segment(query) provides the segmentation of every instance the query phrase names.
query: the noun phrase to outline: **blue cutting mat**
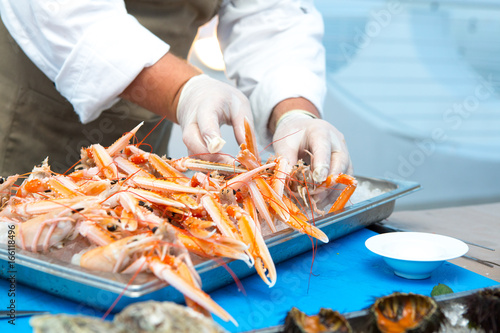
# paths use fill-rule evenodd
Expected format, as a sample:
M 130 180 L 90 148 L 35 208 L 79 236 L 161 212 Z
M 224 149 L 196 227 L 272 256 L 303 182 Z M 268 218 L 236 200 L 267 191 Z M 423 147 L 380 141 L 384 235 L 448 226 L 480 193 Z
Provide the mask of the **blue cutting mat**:
M 245 290 L 246 296 L 239 291 L 235 285 L 228 286 L 211 293 L 212 297 L 238 321 L 239 327 L 217 320 L 230 332 L 241 332 L 281 324 L 288 310 L 294 306 L 309 314 L 317 313 L 321 307 L 329 307 L 342 313 L 360 310 L 372 304 L 375 297 L 387 295 L 395 291 L 416 293 L 429 295 L 433 286 L 439 283 L 447 284 L 456 292 L 464 291 L 497 285 L 497 282 L 447 262 L 432 274 L 431 278 L 423 280 L 408 280 L 395 276 L 380 258 L 366 249 L 364 241 L 377 233 L 364 229 L 333 241 L 317 249 L 311 275 L 312 251 L 296 257 L 277 265 L 278 281 L 273 288 L 268 288 L 256 274 L 241 281 Z M 17 310 L 44 310 L 54 314 L 59 313 L 90 315 L 101 317 L 104 313 L 84 305 L 51 295 L 18 283 L 16 287 L 15 305 Z M 0 332 L 31 332 L 28 318 L 17 317 L 14 326 L 4 319 L 0 321 Z M 0 279 L 0 308 L 5 311 L 10 301 L 8 294 L 9 285 L 8 281 Z
M 240 327 L 217 320 L 230 332 L 240 332 L 282 324 L 287 312 L 294 306 L 308 314 L 316 314 L 321 307 L 331 308 L 343 313 L 361 310 L 371 305 L 376 297 L 384 296 L 396 291 L 403 292 L 411 292 L 430 296 L 432 288 L 439 283 L 443 283 L 451 287 L 454 292 L 464 291 L 497 285 L 497 282 L 447 262 L 437 269 L 429 279 L 419 280 L 409 280 L 396 276 L 380 257 L 372 253 L 364 246 L 364 242 L 376 233 L 367 228 L 333 241 L 317 249 L 311 276 L 312 251 L 277 265 L 278 280 L 274 288 L 268 288 L 256 274 L 241 281 L 247 296 L 238 291 L 235 285 L 228 286 L 211 293 L 212 297 L 236 319 Z

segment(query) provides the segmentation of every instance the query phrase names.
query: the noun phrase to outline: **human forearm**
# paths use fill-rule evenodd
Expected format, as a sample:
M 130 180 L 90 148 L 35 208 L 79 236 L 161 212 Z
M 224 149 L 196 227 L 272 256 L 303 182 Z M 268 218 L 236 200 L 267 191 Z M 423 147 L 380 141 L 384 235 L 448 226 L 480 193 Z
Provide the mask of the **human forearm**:
M 0 14 L 5 25 L 14 39 L 33 62 L 46 76 L 54 82 L 56 89 L 72 104 L 82 123 L 87 123 L 97 118 L 103 110 L 110 108 L 119 100 L 118 96 L 137 76 L 145 68 L 157 63 L 169 50 L 169 46 L 140 24 L 135 18 L 128 14 L 123 1 L 94 1 L 90 0 L 68 1 L 54 10 L 54 6 L 47 6 L 44 0 L 22 1 L 0 0 Z M 41 18 L 34 21 L 33 17 Z
M 177 123 L 176 111 L 180 93 L 184 84 L 192 77 L 201 74 L 200 70 L 181 59 L 169 53 L 168 53 L 157 62 L 151 66 L 143 69 L 135 79 L 124 91 L 120 96 L 125 99 L 135 103 L 159 115 L 164 116 L 169 120 Z
M 262 145 L 272 142 L 275 155 L 285 157 L 293 165 L 301 158 L 312 166 L 314 180 L 319 183 L 323 182 L 329 174 L 352 173 L 352 167 L 343 135 L 331 124 L 321 118 L 323 104 L 326 93 L 325 70 L 325 52 L 322 42 L 323 31 L 322 16 L 314 7 L 312 0 L 256 0 L 249 3 L 242 1 L 227 1 L 221 8 L 218 33 L 226 62 L 226 71 L 231 79 L 235 80 L 238 86 L 249 98 L 254 116 L 256 129 Z
M 275 120 L 270 119 L 273 109 L 284 100 L 300 98 L 301 97 L 311 102 L 320 113 L 326 91 L 324 78 L 325 68 L 324 49 L 321 42 L 323 29 L 321 13 L 314 9 L 312 1 L 304 0 L 299 1 L 281 0 L 257 0 L 248 5 L 244 2 L 231 1 L 222 6 L 219 18 L 218 34 L 226 63 L 226 71 L 229 77 L 235 80 L 239 89 L 249 97 L 254 115 L 256 128 L 261 144 L 266 145 L 271 141 L 272 133 L 268 130 Z

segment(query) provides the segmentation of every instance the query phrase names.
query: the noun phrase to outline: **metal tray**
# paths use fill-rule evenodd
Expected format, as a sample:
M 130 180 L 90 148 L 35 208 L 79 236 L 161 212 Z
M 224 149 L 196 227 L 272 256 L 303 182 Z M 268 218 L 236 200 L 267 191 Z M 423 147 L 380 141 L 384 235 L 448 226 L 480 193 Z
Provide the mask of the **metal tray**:
M 16 280 L 38 289 L 102 310 L 107 310 L 114 302 L 121 293 L 123 295 L 113 311 L 117 311 L 134 302 L 150 300 L 167 300 L 175 302 L 183 302 L 183 295 L 151 274 L 141 273 L 129 285 L 130 275 L 90 271 L 44 255 L 16 249 Z M 338 212 L 329 214 L 315 220 L 316 226 L 323 230 L 330 240 L 333 240 L 387 218 L 393 211 L 396 199 L 418 190 L 420 185 L 413 182 L 362 177 L 357 176 L 359 183 L 371 189 L 378 189 L 382 194 L 349 206 Z M 311 242 L 308 236 L 291 229 L 284 229 L 265 238 L 275 264 L 281 262 L 311 249 Z M 203 289 L 208 292 L 232 283 L 233 279 L 225 267 L 212 260 L 207 260 L 195 265 L 203 283 Z M 256 272 L 241 261 L 225 260 L 229 269 L 241 279 Z M 7 249 L 0 247 L 0 276 L 8 278 L 9 274 Z

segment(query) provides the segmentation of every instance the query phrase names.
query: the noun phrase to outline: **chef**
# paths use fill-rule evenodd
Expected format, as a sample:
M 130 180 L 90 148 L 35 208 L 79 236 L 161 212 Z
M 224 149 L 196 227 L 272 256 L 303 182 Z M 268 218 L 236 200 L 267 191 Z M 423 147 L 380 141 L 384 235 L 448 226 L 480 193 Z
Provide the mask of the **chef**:
M 172 123 L 178 123 L 182 129 L 182 138 L 190 154 L 197 154 L 209 160 L 228 162 L 228 155 L 211 153 L 220 152 L 224 143 L 219 128 L 223 123 L 233 126 L 236 140 L 240 143 L 244 140 L 243 121 L 245 117 L 251 120 L 262 146 L 271 143 L 276 154 L 285 156 L 294 164 L 298 158 L 310 158 L 316 182 L 324 181 L 328 174 L 352 173 L 351 163 L 343 135 L 330 123 L 321 119 L 325 89 L 325 70 L 324 49 L 321 43 L 323 28 L 321 16 L 310 1 L 301 0 L 110 0 L 106 1 L 84 0 L 0 0 L 0 12 L 3 23 L 0 28 L 0 175 L 7 175 L 29 171 L 47 156 L 53 170 L 62 172 L 78 161 L 80 148 L 98 142 L 106 146 L 141 122 L 146 122 L 137 137 L 141 138 L 150 132 L 146 141 L 158 155 L 166 153 Z M 198 28 L 219 14 L 218 37 L 223 51 L 228 77 L 236 82 L 236 87 L 211 78 L 185 61 Z

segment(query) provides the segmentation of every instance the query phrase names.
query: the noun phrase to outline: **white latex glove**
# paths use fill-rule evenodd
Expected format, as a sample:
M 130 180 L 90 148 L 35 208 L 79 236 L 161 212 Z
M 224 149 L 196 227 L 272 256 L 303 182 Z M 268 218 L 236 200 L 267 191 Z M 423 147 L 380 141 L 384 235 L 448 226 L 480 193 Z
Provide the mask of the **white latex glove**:
M 232 125 L 236 141 L 240 144 L 244 142 L 244 120 L 246 116 L 253 127 L 253 119 L 249 102 L 246 96 L 235 88 L 227 84 L 203 74 L 191 78 L 182 89 L 177 108 L 177 118 L 182 130 L 183 141 L 188 149 L 189 154 L 203 159 L 220 162 L 230 163 L 234 160 L 227 155 L 213 154 L 220 151 L 225 143 L 220 132 L 220 126 L 224 124 Z
M 321 119 L 315 119 L 299 110 L 288 111 L 279 121 L 273 136 L 273 147 L 276 155 L 286 156 L 293 166 L 301 158 L 305 161 L 310 161 L 313 172 L 313 178 L 317 183 L 321 183 L 331 174 L 337 175 L 341 173 L 352 175 L 353 171 L 351 162 L 343 134 L 336 129 L 333 125 L 326 121 Z M 317 202 L 327 203 L 324 201 L 333 193 L 324 193 L 316 198 Z M 307 153 L 311 153 L 312 157 Z

